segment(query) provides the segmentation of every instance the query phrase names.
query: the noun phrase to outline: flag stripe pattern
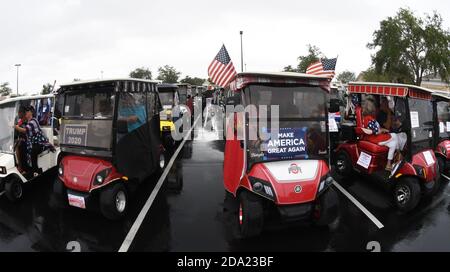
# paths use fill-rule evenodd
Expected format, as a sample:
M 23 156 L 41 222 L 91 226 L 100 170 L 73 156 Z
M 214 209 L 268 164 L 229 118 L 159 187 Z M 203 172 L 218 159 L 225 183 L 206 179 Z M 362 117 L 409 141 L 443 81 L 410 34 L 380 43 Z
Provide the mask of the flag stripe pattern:
M 332 78 L 335 76 L 335 69 L 337 61 L 337 57 L 332 59 L 322 59 L 318 61 L 313 63 L 309 66 L 308 67 L 306 71 L 307 74 L 317 75 L 326 76 Z
M 237 73 L 229 55 L 224 45 L 223 45 L 218 53 L 214 59 L 211 63 L 208 68 L 208 75 L 211 81 L 215 84 L 222 87 L 226 87 L 234 77 Z

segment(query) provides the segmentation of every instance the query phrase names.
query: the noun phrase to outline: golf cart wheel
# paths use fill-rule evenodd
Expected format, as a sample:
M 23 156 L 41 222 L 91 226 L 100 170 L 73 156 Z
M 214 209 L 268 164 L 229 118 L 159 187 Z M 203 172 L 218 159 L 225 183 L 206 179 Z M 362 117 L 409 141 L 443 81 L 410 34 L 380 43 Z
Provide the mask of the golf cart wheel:
M 410 177 L 405 177 L 400 180 L 395 186 L 394 191 L 394 200 L 398 209 L 402 212 L 408 212 L 412 210 L 416 207 L 419 202 L 421 195 L 421 189 L 418 180 L 414 178 Z
M 338 218 L 339 208 L 339 204 L 338 197 L 337 193 L 333 187 L 329 187 L 319 198 L 315 208 L 315 213 L 314 224 L 318 226 L 327 226 L 333 223 Z
M 65 187 L 62 181 L 61 181 L 57 178 L 56 178 L 53 184 L 53 193 L 56 199 L 60 205 L 61 207 L 65 207 L 68 205 L 68 201 L 67 192 Z
M 111 186 L 107 186 L 100 194 L 100 208 L 102 215 L 111 220 L 117 220 L 124 216 L 128 206 L 128 196 L 127 191 L 125 187 L 122 183 L 118 182 Z
M 349 177 L 352 173 L 353 168 L 351 160 L 348 154 L 344 151 L 340 151 L 337 155 L 335 165 L 336 168 L 336 172 L 343 177 Z
M 446 171 L 446 159 L 442 158 L 444 157 L 437 156 L 437 161 L 438 163 L 440 176 L 439 177 L 439 182 L 444 184 L 448 183 L 449 180 L 445 177 L 443 175 L 447 176 L 448 178 L 448 171 Z
M 17 201 L 21 199 L 23 195 L 23 184 L 21 180 L 17 177 L 12 177 L 12 178 L 8 180 L 5 184 L 5 193 L 8 199 L 13 202 Z
M 263 229 L 264 218 L 263 207 L 261 199 L 257 196 L 247 191 L 244 191 L 239 194 L 239 206 L 237 216 L 238 223 L 240 236 L 243 239 L 260 235 Z
M 431 197 L 437 194 L 441 185 L 441 174 L 443 171 L 438 161 L 438 163 L 436 167 L 436 176 L 433 187 L 429 190 L 428 194 L 425 195 L 427 195 L 430 197 Z
M 158 166 L 159 170 L 163 170 L 167 164 L 168 161 L 166 160 L 166 156 L 165 152 L 161 152 L 159 156 Z
M 175 142 L 172 137 L 170 131 L 169 133 L 165 133 L 163 136 L 163 144 L 166 149 L 173 150 L 175 146 Z

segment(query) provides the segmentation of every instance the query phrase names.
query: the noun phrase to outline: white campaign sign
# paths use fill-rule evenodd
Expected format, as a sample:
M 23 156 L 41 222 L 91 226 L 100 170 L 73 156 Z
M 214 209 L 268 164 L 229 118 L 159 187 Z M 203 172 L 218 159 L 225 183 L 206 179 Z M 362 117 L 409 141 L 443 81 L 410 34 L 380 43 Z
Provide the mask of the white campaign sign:
M 357 164 L 365 168 L 366 169 L 368 169 L 370 165 L 372 157 L 368 154 L 364 152 L 361 152 L 357 162 Z
M 413 111 L 411 112 L 410 113 L 411 122 L 411 126 L 412 128 L 416 128 L 420 127 L 419 116 L 417 111 Z
M 439 122 L 439 133 L 445 133 L 446 128 L 443 122 Z M 448 127 L 447 125 L 447 129 L 448 131 Z M 448 121 L 447 124 L 448 126 Z
M 338 132 L 338 127 L 335 119 L 333 118 L 329 118 L 329 132 Z
M 425 158 L 427 165 L 429 166 L 435 163 L 435 161 L 430 151 L 426 151 L 424 152 L 423 153 L 423 154 Z

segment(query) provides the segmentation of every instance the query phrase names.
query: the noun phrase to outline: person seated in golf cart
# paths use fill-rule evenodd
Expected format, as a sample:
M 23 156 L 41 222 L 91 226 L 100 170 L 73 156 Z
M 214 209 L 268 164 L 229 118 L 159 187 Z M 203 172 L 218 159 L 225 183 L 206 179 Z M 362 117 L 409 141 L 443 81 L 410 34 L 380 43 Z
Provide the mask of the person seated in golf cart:
M 387 97 L 381 97 L 380 100 L 380 106 L 377 114 L 377 118 L 376 118 L 381 127 L 385 129 L 390 130 L 392 129 L 393 120 L 394 120 L 393 112 L 389 107 L 389 102 Z
M 138 101 L 140 97 L 138 95 L 134 95 L 129 93 L 120 94 L 124 97 L 120 100 L 119 109 L 119 121 L 126 121 L 128 128 L 128 133 L 129 133 L 140 127 L 146 123 L 147 117 L 146 110 L 144 105 L 142 101 Z
M 20 127 L 19 125 L 15 125 L 15 129 L 20 133 L 26 134 L 26 160 L 28 165 L 27 174 L 30 176 L 36 176 L 40 173 L 38 166 L 38 155 L 44 151 L 49 150 L 55 152 L 54 147 L 50 144 L 48 140 L 42 131 L 38 121 L 33 114 L 34 109 L 31 105 L 25 109 L 25 118 L 27 122 L 24 128 Z
M 395 152 L 399 145 L 399 141 L 397 135 L 394 133 L 391 134 L 390 131 L 382 127 L 375 117 L 376 110 L 375 101 L 369 97 L 365 102 L 363 106 L 363 111 L 362 113 L 364 117 L 363 121 L 364 125 L 362 129 L 364 136 L 364 140 L 383 146 L 389 147 L 387 158 L 386 170 L 391 172 L 392 168 L 392 161 L 394 157 Z
M 24 162 L 26 161 L 26 135 L 17 131 L 16 132 L 16 137 L 14 148 L 16 155 L 18 170 L 21 174 L 25 172 Z M 16 123 L 19 127 L 24 128 L 26 127 L 27 121 L 25 118 L 25 108 L 26 107 L 22 106 L 19 109 L 18 114 L 18 118 Z

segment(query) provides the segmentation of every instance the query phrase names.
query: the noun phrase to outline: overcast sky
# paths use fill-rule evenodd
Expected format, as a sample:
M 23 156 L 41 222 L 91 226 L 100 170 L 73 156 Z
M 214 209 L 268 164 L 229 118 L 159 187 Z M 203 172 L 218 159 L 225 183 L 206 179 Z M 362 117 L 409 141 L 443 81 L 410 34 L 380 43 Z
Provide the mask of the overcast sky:
M 207 78 L 207 67 L 224 42 L 236 67 L 240 72 L 240 48 L 239 31 L 244 30 L 244 60 L 249 71 L 279 71 L 289 64 L 296 65 L 298 56 L 306 53 L 306 44 L 316 44 L 326 56 L 333 57 L 339 55 L 337 71 L 350 70 L 358 73 L 369 66 L 371 52 L 366 46 L 380 22 L 388 16 L 393 16 L 400 7 L 409 7 L 420 15 L 436 10 L 443 16 L 445 27 L 450 28 L 450 0 L 372 1 L 351 0 L 347 1 L 256 0 L 246 1 L 234 1 L 192 0 L 188 1 L 132 0 L 123 1 L 111 0 L 0 0 L 0 82 L 10 82 L 11 87 L 16 88 L 16 63 L 21 63 L 19 85 L 20 92 L 37 93 L 44 83 L 56 81 L 60 83 L 71 81 L 75 78 L 86 79 L 100 78 L 102 70 L 105 78 L 126 77 L 133 68 L 144 66 L 150 68 L 156 78 L 158 67 L 169 63 L 185 75 Z

